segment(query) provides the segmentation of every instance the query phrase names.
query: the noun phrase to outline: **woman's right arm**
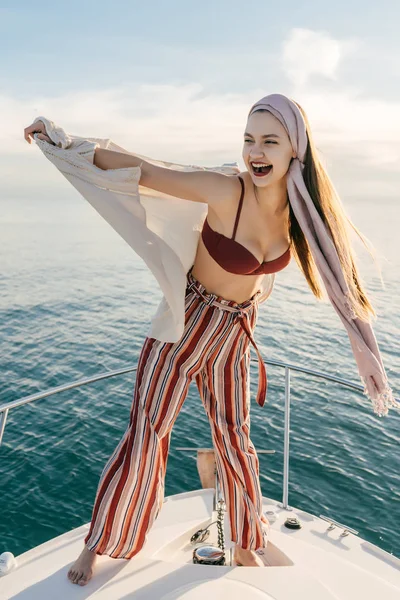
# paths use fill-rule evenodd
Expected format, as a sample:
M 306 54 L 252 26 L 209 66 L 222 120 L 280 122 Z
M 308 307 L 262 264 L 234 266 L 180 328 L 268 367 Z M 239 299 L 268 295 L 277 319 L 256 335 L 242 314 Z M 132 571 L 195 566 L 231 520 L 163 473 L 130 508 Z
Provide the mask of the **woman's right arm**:
M 100 148 L 96 148 L 93 160 L 96 167 L 104 170 L 134 167 L 141 166 L 140 184 L 144 186 L 179 198 L 207 204 L 216 210 L 230 199 L 240 194 L 240 186 L 238 178 L 214 171 L 179 171 L 154 165 L 133 154 L 123 153 Z M 43 122 L 39 120 L 23 130 L 26 142 L 31 143 L 34 133 L 37 133 L 39 138 L 53 145 L 56 145 L 48 136 Z
M 180 198 L 198 202 L 206 203 L 213 207 L 224 200 L 237 195 L 240 188 L 237 178 L 214 171 L 179 171 L 154 165 L 134 155 L 104 149 L 95 148 L 94 164 L 102 170 L 127 168 L 141 166 L 140 185 Z

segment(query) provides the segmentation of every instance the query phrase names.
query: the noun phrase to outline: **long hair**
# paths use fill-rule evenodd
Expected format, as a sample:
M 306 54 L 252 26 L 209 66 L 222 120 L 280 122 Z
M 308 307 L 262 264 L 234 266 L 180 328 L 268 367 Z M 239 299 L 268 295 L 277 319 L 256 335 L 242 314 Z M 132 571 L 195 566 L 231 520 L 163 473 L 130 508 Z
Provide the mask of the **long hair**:
M 363 321 L 370 322 L 371 317 L 378 318 L 363 286 L 363 282 L 356 265 L 355 253 L 350 240 L 350 226 L 356 233 L 377 265 L 375 249 L 366 236 L 362 234 L 347 215 L 340 199 L 324 167 L 319 158 L 317 149 L 314 143 L 309 122 L 304 110 L 299 104 L 295 102 L 301 112 L 305 122 L 308 140 L 303 175 L 305 185 L 320 216 L 329 231 L 338 254 L 345 279 L 349 287 L 350 301 L 358 318 Z M 300 269 L 304 275 L 313 294 L 319 300 L 326 299 L 324 292 L 323 283 L 312 255 L 309 244 L 296 218 L 289 201 L 289 232 L 291 251 Z M 266 109 L 257 109 L 257 112 L 270 112 Z M 379 268 L 381 283 L 385 285 Z

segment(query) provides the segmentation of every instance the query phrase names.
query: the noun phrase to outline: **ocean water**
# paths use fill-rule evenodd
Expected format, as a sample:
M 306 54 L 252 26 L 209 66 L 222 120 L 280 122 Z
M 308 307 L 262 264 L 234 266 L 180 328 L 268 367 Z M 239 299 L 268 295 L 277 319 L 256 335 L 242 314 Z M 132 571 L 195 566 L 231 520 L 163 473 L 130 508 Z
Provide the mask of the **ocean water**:
M 76 191 L 60 184 L 60 194 L 33 198 L 9 197 L 0 199 L 0 404 L 82 378 L 136 364 L 152 316 L 162 295 L 147 266 Z M 17 555 L 64 532 L 89 522 L 100 472 L 126 428 L 135 381 L 135 371 L 48 397 L 10 412 L 0 451 L 0 553 L 7 550 Z M 292 371 L 289 504 L 318 515 L 325 514 L 359 531 L 360 536 L 400 558 L 400 494 L 399 411 L 391 410 L 388 417 L 377 417 L 367 396 L 321 379 Z M 277 275 L 273 294 L 260 308 L 255 337 L 264 358 L 279 360 L 342 377 L 361 383 L 346 331 L 329 302 L 317 302 L 293 259 L 289 267 Z M 382 287 L 376 267 L 356 235 L 353 239 L 363 280 L 378 315 L 374 329 L 394 395 L 399 399 L 400 277 L 399 206 L 394 200 L 346 199 L 345 206 L 357 227 L 370 239 L 377 251 L 386 288 Z M 275 454 L 259 454 L 263 495 L 282 501 L 284 404 L 284 369 L 268 364 L 268 397 L 263 409 L 256 404 L 257 360 L 252 348 L 251 379 L 251 437 L 257 449 L 275 449 Z M 211 446 L 210 427 L 194 382 L 173 429 L 166 481 L 166 496 L 200 487 L 194 453 L 176 452 L 177 446 Z

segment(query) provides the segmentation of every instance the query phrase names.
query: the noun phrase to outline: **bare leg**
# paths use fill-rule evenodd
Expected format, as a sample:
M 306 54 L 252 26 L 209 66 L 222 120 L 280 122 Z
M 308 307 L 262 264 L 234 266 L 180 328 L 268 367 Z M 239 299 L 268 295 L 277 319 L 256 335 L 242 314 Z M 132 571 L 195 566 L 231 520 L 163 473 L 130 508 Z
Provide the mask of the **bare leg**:
M 68 578 L 72 583 L 82 585 L 86 585 L 93 575 L 94 565 L 97 557 L 96 553 L 91 551 L 84 545 L 82 552 L 78 558 L 72 566 L 68 572 Z
M 264 567 L 265 565 L 264 563 L 254 550 L 246 550 L 237 545 L 236 544 L 234 552 L 234 561 L 240 566 L 257 566 Z

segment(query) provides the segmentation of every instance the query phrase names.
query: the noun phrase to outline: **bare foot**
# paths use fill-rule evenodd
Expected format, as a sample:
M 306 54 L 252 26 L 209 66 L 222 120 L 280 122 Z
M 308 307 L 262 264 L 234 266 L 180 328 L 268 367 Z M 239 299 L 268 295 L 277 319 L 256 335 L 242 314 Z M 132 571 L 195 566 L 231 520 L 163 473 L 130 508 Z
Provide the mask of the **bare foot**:
M 86 585 L 91 578 L 93 574 L 93 567 L 97 557 L 96 553 L 89 550 L 85 544 L 83 551 L 68 572 L 68 578 L 72 583 L 82 585 Z
M 265 567 L 265 563 L 262 560 L 258 555 L 257 552 L 262 552 L 262 549 L 258 550 L 248 550 L 244 549 L 237 545 L 235 545 L 234 556 L 234 560 L 238 566 L 256 566 Z

